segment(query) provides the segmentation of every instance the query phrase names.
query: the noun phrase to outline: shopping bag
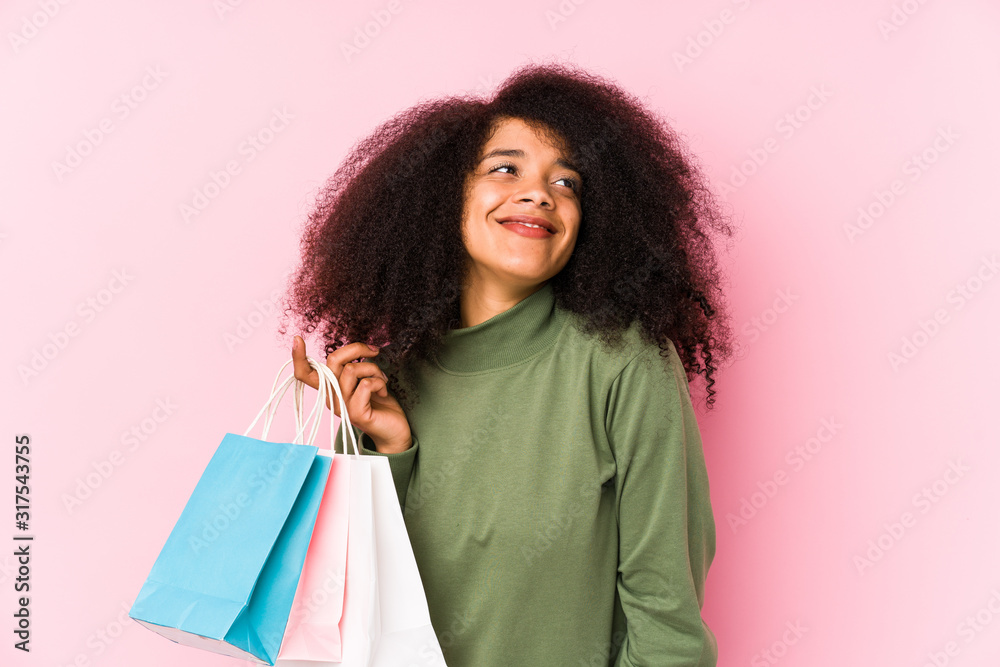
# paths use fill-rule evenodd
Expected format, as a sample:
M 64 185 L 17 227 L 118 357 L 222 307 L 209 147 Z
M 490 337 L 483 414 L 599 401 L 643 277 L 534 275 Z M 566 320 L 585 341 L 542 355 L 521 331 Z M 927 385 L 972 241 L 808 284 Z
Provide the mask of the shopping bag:
M 287 667 L 340 665 L 351 667 L 445 667 L 445 661 L 429 617 L 426 599 L 401 512 L 388 461 L 382 457 L 338 454 L 336 458 L 349 460 L 351 466 L 350 521 L 348 528 L 348 543 L 346 591 L 342 623 L 343 657 L 341 662 L 303 663 Z
M 379 607 L 370 464 L 369 457 L 361 455 L 337 379 L 326 366 L 319 371 L 321 386 L 326 383 L 328 396 L 335 390 L 341 407 L 341 426 L 349 436 L 354 455 L 332 454 L 334 469 L 342 478 L 336 479 L 331 475 L 321 508 L 325 512 L 330 494 L 344 493 L 345 503 L 331 502 L 331 512 L 322 518 L 340 530 L 346 529 L 345 561 L 339 618 L 334 622 L 336 597 L 333 593 L 326 595 L 330 576 L 337 577 L 336 567 L 331 571 L 320 555 L 331 546 L 322 542 L 322 532 L 314 532 L 293 610 L 279 654 L 277 667 L 322 667 L 329 664 L 347 667 L 370 667 L 379 635 Z M 323 600 L 324 608 L 321 612 L 314 603 L 305 607 L 320 613 L 306 615 L 312 627 L 303 630 L 295 611 L 303 601 Z M 333 636 L 340 637 L 340 656 L 330 657 Z M 310 568 L 321 562 L 322 576 L 310 576 Z M 331 443 L 336 441 L 333 431 L 331 416 Z M 351 451 L 345 441 L 343 451 Z M 315 641 L 318 635 L 323 637 L 323 642 Z M 339 542 L 332 547 L 340 550 Z
M 313 667 L 329 665 L 340 665 L 344 667 L 370 667 L 380 634 L 379 584 L 376 557 L 377 547 L 373 521 L 373 502 L 371 480 L 371 457 L 340 454 L 336 456 L 348 461 L 351 473 L 347 563 L 345 589 L 344 610 L 340 625 L 343 643 L 343 653 L 341 662 L 311 663 Z
M 351 462 L 351 513 L 348 531 L 347 595 L 345 601 L 344 622 L 359 630 L 367 621 L 369 632 L 344 633 L 345 659 L 349 648 L 359 645 L 358 662 L 343 661 L 343 665 L 370 667 L 447 667 L 430 618 L 426 598 L 404 521 L 387 458 L 379 456 L 360 456 L 349 419 L 341 421 L 340 428 L 345 434 L 344 452 L 348 451 L 346 439 L 349 434 L 355 455 L 336 455 Z M 374 555 L 362 557 L 362 549 L 370 544 Z M 364 578 L 370 569 L 369 585 L 364 587 Z M 357 572 L 360 560 L 362 573 Z
M 278 660 L 279 667 L 445 667 L 445 662 L 429 616 L 426 599 L 402 515 L 387 458 L 361 455 L 342 397 L 338 391 L 342 415 L 340 425 L 345 441 L 342 451 L 348 452 L 348 436 L 354 453 L 333 455 L 335 462 L 349 469 L 348 497 L 347 546 L 343 608 L 339 624 L 342 651 L 340 660 L 312 659 Z M 336 391 L 338 381 L 328 367 L 317 368 L 322 382 L 329 382 Z M 319 590 L 303 578 L 298 595 L 308 595 Z M 332 482 L 327 485 L 327 494 L 332 488 Z
M 371 667 L 445 667 L 444 657 L 430 619 L 426 598 L 403 518 L 388 462 L 384 457 L 369 456 L 373 502 L 374 542 L 377 548 L 377 568 L 380 623 L 380 634 Z
M 334 435 L 331 415 L 331 447 L 329 451 L 320 449 L 318 454 L 331 457 L 331 470 L 318 513 L 311 540 L 279 651 L 277 665 L 284 667 L 319 662 L 339 662 L 342 657 L 342 646 L 340 624 L 343 612 L 349 524 L 351 465 L 342 455 L 335 456 L 332 447 Z M 296 395 L 296 424 L 301 420 L 301 402 Z M 327 397 L 337 390 L 338 385 L 327 389 Z M 329 382 L 328 376 L 322 375 L 319 381 Z
M 298 443 L 306 426 L 299 428 L 293 443 L 274 443 L 265 440 L 274 408 L 295 377 L 290 377 L 279 388 L 277 378 L 271 396 L 247 430 L 247 434 L 266 411 L 262 440 L 227 433 L 208 464 L 152 568 L 128 615 L 144 626 L 176 642 L 272 666 L 276 658 L 331 466 L 331 458 L 318 455 L 318 448 L 312 445 L 319 423 L 317 417 L 308 444 Z M 312 416 L 326 403 L 325 387 L 320 393 Z
M 347 555 L 350 480 L 351 466 L 340 456 L 331 457 L 331 470 L 317 517 L 309 547 L 278 656 L 278 665 L 285 664 L 283 660 L 305 660 L 340 661 L 342 653 L 341 633 L 339 627 L 344 605 L 344 591 Z

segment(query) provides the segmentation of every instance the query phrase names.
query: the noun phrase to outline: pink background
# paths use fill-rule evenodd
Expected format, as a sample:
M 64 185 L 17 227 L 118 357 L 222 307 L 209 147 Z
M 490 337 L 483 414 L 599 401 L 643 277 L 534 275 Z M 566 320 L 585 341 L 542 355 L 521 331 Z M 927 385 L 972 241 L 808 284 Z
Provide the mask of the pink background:
M 567 59 L 615 80 L 664 114 L 685 138 L 742 226 L 733 250 L 724 257 L 741 358 L 720 373 L 718 410 L 700 413 L 718 531 L 718 552 L 708 578 L 704 616 L 720 641 L 720 665 L 987 665 L 1000 655 L 1000 554 L 996 392 L 998 296 L 997 116 L 1000 10 L 987 0 L 794 3 L 790 0 L 692 2 L 423 2 L 281 3 L 262 0 L 160 3 L 15 1 L 2 3 L 0 277 L 3 283 L 2 409 L 4 544 L 13 545 L 13 436 L 31 436 L 32 653 L 13 651 L 14 547 L 0 545 L 0 663 L 7 665 L 222 665 L 240 662 L 173 644 L 123 618 L 195 483 L 225 431 L 242 433 L 261 405 L 291 343 L 276 336 L 272 300 L 297 260 L 298 230 L 317 190 L 353 144 L 385 119 L 420 100 L 462 91 L 486 92 L 528 60 Z M 231 161 L 237 170 L 196 216 L 181 214 Z M 110 470 L 72 509 L 64 502 L 90 474 Z M 78 144 L 86 155 L 67 170 L 56 166 Z M 261 149 L 242 143 L 259 133 Z

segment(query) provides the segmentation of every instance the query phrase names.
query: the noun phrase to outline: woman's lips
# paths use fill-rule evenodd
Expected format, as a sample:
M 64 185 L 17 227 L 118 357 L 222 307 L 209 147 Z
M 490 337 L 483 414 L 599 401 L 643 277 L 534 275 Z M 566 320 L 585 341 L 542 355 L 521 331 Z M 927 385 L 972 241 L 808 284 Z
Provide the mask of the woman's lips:
M 531 238 L 548 238 L 554 235 L 544 228 L 527 226 L 527 225 L 516 222 L 509 222 L 500 224 L 511 231 L 520 235 Z
M 515 215 L 497 219 L 497 222 L 508 229 L 520 235 L 532 238 L 544 238 L 551 237 L 555 233 L 553 224 L 544 219 L 535 216 L 521 215 Z

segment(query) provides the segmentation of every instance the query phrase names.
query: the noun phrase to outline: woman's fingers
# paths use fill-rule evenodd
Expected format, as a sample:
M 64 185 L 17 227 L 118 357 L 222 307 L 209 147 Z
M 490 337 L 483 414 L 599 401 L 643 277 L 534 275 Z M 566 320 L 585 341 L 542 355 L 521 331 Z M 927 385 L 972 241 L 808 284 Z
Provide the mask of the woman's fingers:
M 376 378 L 382 380 L 385 376 L 376 364 L 369 362 L 357 362 L 344 365 L 339 375 L 338 382 L 350 414 L 366 420 L 369 416 L 370 407 L 365 403 L 359 403 L 355 397 L 359 388 L 369 380 Z M 363 416 L 359 414 L 359 410 L 363 410 Z
M 339 385 L 345 401 L 350 412 L 354 412 L 352 399 L 359 381 L 366 377 L 385 377 L 377 365 L 372 362 L 361 362 L 355 360 L 373 356 L 378 353 L 378 349 L 370 347 L 363 343 L 358 342 L 346 345 L 332 352 L 327 358 L 327 365 L 338 379 Z
M 378 365 L 370 361 L 362 361 L 376 356 L 380 350 L 359 342 L 344 345 L 327 356 L 326 365 L 334 374 L 352 424 L 372 437 L 379 452 L 381 447 L 395 447 L 394 443 L 409 442 L 411 434 L 406 417 L 398 402 L 390 394 L 388 388 L 388 378 Z M 304 340 L 299 336 L 294 336 L 292 354 L 296 378 L 314 388 L 319 388 L 320 373 L 311 367 L 307 359 Z M 338 397 L 332 390 L 327 398 L 327 406 L 339 417 L 343 418 Z
M 388 396 L 387 386 L 386 382 L 381 378 L 366 377 L 360 380 L 350 399 L 345 394 L 345 402 L 347 402 L 349 413 L 357 415 L 361 419 L 367 420 L 371 419 L 372 405 L 372 394 L 383 397 Z
M 357 342 L 348 344 L 331 352 L 327 357 L 326 362 L 328 367 L 339 377 L 344 366 L 361 358 L 373 357 L 378 354 L 378 349 L 370 347 L 363 343 Z
M 307 358 L 304 341 L 301 337 L 296 335 L 293 340 L 292 352 L 293 368 L 295 378 L 307 384 L 313 388 L 318 388 L 318 374 L 310 365 Z
M 359 382 L 366 377 L 386 379 L 385 375 L 375 363 L 356 360 L 373 357 L 378 354 L 379 350 L 359 342 L 348 344 L 327 355 L 326 363 L 336 377 L 345 402 L 350 406 L 349 411 L 354 411 L 352 399 Z M 294 377 L 315 389 L 319 387 L 319 373 L 311 367 L 307 359 L 305 341 L 299 336 L 295 336 L 293 340 L 292 353 Z M 326 401 L 327 408 L 332 410 L 336 416 L 341 417 L 340 403 L 335 394 L 331 392 Z M 385 391 L 381 395 L 388 395 Z
M 319 386 L 319 379 L 318 372 L 312 368 L 308 361 L 304 341 L 301 337 L 296 335 L 293 339 L 292 354 L 294 377 L 317 390 Z M 331 402 L 331 398 L 329 395 L 326 400 L 326 408 L 334 410 L 335 415 L 340 416 L 339 406 L 336 401 Z
M 344 366 L 339 376 L 341 390 L 345 392 L 345 400 L 347 400 L 347 390 L 353 391 L 359 381 L 365 378 L 377 378 L 386 379 L 386 376 L 378 366 L 372 362 L 357 362 L 355 363 L 349 363 Z

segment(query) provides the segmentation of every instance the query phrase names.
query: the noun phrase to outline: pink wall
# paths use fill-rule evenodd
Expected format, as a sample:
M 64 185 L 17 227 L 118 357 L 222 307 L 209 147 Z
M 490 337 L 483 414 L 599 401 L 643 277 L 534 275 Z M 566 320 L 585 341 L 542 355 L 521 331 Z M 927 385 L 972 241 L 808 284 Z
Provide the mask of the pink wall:
M 527 59 L 566 58 L 616 80 L 665 114 L 688 140 L 743 227 L 727 263 L 742 357 L 720 375 L 718 410 L 701 416 L 719 537 L 704 613 L 720 642 L 720 665 L 987 665 L 1000 656 L 1000 491 L 995 420 L 1000 232 L 995 194 L 1000 10 L 987 0 L 806 3 L 787 0 L 653 3 L 569 0 L 503 3 L 372 1 L 331 4 L 225 0 L 171 3 L 10 1 L 0 6 L 2 106 L 0 269 L 3 328 L 2 428 L 9 527 L 0 534 L 0 609 L 7 629 L 15 606 L 11 494 L 13 435 L 27 433 L 32 439 L 32 653 L 15 652 L 9 628 L 0 653 L 4 665 L 223 665 L 237 662 L 175 645 L 130 622 L 120 624 L 201 471 L 226 431 L 242 432 L 255 414 L 291 344 L 276 337 L 269 302 L 296 261 L 297 231 L 315 191 L 355 142 L 388 116 L 420 100 L 463 90 L 488 90 Z M 379 14 L 390 19 L 353 54 L 343 50 Z M 96 469 L 108 475 L 76 505 L 65 502 Z M 205 191 L 214 196 L 195 216 L 181 212 Z M 211 176 L 229 165 L 233 172 L 214 190 Z M 57 168 L 74 145 L 83 156 Z M 22 375 L 37 353 L 37 373 Z

